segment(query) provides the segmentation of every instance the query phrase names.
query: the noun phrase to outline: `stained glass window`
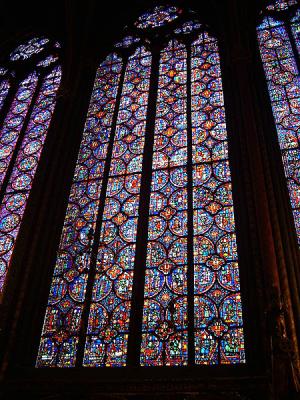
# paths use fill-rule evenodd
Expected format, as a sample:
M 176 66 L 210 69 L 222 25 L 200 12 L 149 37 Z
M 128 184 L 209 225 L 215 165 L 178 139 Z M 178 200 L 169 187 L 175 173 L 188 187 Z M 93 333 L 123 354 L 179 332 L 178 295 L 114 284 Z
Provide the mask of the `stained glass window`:
M 6 97 L 8 94 L 10 87 L 10 83 L 8 78 L 4 76 L 7 74 L 7 70 L 4 68 L 0 68 L 0 113 L 4 104 Z
M 297 4 L 297 0 L 276 0 L 270 4 L 266 7 L 267 10 L 276 11 L 287 10 L 289 7 L 290 6 Z
M 146 28 L 150 28 L 159 27 L 178 18 L 179 14 L 181 13 L 181 9 L 174 6 L 165 7 L 163 6 L 157 6 L 152 10 L 142 15 L 138 20 L 135 25 L 139 28 L 145 29 Z
M 0 293 L 2 293 L 15 244 L 33 181 L 54 110 L 57 92 L 60 84 L 61 70 L 58 60 L 57 46 L 48 39 L 43 38 L 33 38 L 17 47 L 10 55 L 6 68 L 0 68 L 0 111 L 2 110 L 0 130 Z M 24 76 L 21 80 L 16 79 L 15 68 L 19 72 L 18 76 Z M 24 74 L 19 73 L 24 67 Z
M 278 137 L 291 205 L 299 244 L 300 244 L 300 150 L 299 144 L 300 136 L 299 132 L 300 122 L 300 91 L 299 60 L 300 39 L 299 35 L 300 27 L 299 15 L 300 9 L 297 8 L 296 1 L 277 1 L 267 9 L 273 11 L 268 15 L 268 11 L 257 29 L 260 51 L 269 91 L 274 118 L 277 130 Z
M 126 69 L 119 108 L 106 194 L 97 259 L 97 270 L 93 286 L 93 293 L 90 312 L 85 351 L 84 366 L 126 366 L 126 360 L 134 269 L 138 215 L 139 209 L 141 176 L 144 150 L 145 132 L 151 60 L 150 54 L 143 48 L 138 48 L 134 54 L 129 58 Z
M 141 360 L 142 365 L 182 365 L 187 364 L 188 341 L 187 316 L 187 213 L 188 206 L 187 195 L 187 62 L 187 53 L 184 45 L 172 40 L 167 47 L 162 51 L 160 60 L 156 119 L 155 124 L 150 205 L 149 214 L 147 256 L 144 298 L 143 333 Z
M 245 362 L 242 310 L 235 225 L 219 54 L 217 42 L 200 22 L 193 19 L 191 14 L 175 7 L 157 7 L 139 18 L 131 32 L 116 44 L 114 52 L 101 63 L 98 69 L 79 153 L 55 265 L 36 363 L 36 367 L 103 367 L 238 364 Z M 161 46 L 157 47 L 157 35 L 161 35 Z M 154 47 L 151 41 L 156 36 Z

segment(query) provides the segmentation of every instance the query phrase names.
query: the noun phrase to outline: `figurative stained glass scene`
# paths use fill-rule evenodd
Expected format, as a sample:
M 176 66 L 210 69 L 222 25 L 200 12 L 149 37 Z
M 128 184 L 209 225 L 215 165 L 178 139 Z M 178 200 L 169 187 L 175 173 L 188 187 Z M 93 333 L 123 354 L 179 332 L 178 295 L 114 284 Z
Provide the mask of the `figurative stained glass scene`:
M 3 291 L 13 252 L 25 209 L 51 120 L 61 79 L 61 68 L 58 62 L 60 44 L 51 42 L 48 38 L 33 38 L 19 46 L 11 53 L 6 67 L 0 68 L 0 203 L 0 294 Z M 24 77 L 23 69 L 26 73 Z
M 190 12 L 174 7 L 160 6 L 142 15 L 98 68 L 76 167 L 55 265 L 36 363 L 36 367 L 76 367 L 169 366 L 235 364 L 245 363 L 244 339 L 238 258 L 221 73 L 217 40 Z M 152 45 L 151 38 L 160 36 L 161 46 Z
M 263 19 L 257 30 L 260 52 L 267 81 L 278 138 L 290 200 L 291 206 L 293 212 L 295 227 L 299 245 L 300 243 L 300 151 L 299 144 L 300 136 L 299 132 L 300 124 L 300 60 L 299 56 L 300 46 L 300 7 L 298 7 L 296 0 L 279 0 L 268 6 Z

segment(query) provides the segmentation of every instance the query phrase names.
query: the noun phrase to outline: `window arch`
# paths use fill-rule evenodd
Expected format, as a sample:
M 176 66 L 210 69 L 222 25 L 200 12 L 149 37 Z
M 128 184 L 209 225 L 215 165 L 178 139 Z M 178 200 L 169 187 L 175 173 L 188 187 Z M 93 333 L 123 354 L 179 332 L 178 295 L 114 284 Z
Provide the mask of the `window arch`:
M 37 360 L 37 367 L 55 366 L 64 367 L 84 366 L 89 367 L 139 365 L 146 366 L 166 366 L 208 364 L 236 364 L 245 362 L 238 261 L 221 75 L 217 41 L 197 19 L 193 13 L 174 6 L 166 7 L 161 6 L 141 16 L 123 39 L 115 45 L 115 51 L 100 64 L 97 73 L 77 162 L 51 286 Z
M 300 61 L 299 55 L 300 45 L 299 28 L 300 30 L 300 9 L 297 0 L 279 0 L 267 6 L 262 23 L 258 26 L 257 31 L 261 57 L 268 85 L 269 93 L 270 98 L 277 131 L 287 185 L 290 199 L 298 241 L 300 244 L 300 182 L 299 178 L 300 164 L 299 132 L 300 122 L 299 107 L 300 109 L 300 79 L 299 75 Z
M 11 54 L 0 70 L 0 175 L 0 293 L 2 293 L 6 280 L 15 243 L 20 227 L 35 174 L 51 120 L 55 105 L 57 92 L 60 84 L 61 74 L 61 68 L 59 62 L 60 44 L 45 37 L 34 37 L 17 47 Z

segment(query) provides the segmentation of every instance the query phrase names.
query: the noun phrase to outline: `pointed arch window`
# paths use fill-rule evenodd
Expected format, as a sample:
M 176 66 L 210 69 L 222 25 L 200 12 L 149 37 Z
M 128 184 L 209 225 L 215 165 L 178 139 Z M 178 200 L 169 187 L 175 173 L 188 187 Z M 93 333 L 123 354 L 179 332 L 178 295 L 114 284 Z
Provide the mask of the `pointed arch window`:
M 51 286 L 37 359 L 37 367 L 159 366 L 234 364 L 245 363 L 243 329 L 238 260 L 221 73 L 217 41 L 192 13 L 172 7 L 159 7 L 141 16 L 98 69 L 77 162 Z
M 263 20 L 257 29 L 258 38 L 263 65 L 268 85 L 269 92 L 282 158 L 293 215 L 298 242 L 300 245 L 300 148 L 299 144 L 300 136 L 299 132 L 300 124 L 300 60 L 299 56 L 300 46 L 300 8 L 297 0 L 278 0 L 266 7 Z
M 33 182 L 56 102 L 56 97 L 61 77 L 61 69 L 59 62 L 60 44 L 45 37 L 34 37 L 17 47 L 10 55 L 8 61 L 4 62 L 5 66 L 0 68 L 0 295 L 5 285 L 13 251 Z

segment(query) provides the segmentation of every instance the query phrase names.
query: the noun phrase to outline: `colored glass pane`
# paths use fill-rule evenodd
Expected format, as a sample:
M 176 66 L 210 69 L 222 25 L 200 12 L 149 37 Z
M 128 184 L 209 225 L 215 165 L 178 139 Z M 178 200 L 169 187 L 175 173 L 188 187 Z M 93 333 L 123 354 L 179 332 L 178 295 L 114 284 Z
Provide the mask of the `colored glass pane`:
M 174 6 L 164 7 L 166 6 L 157 6 L 152 10 L 142 15 L 138 20 L 136 24 L 137 28 L 153 28 L 157 27 L 162 26 L 178 18 L 178 16 L 181 12 L 181 10 Z
M 58 56 L 48 55 L 50 56 L 48 56 L 43 60 L 37 63 L 37 66 L 40 66 L 47 67 L 52 64 L 56 62 L 58 60 Z
M 56 100 L 56 95 L 62 74 L 59 66 L 44 78 L 41 88 L 34 105 L 27 128 L 11 172 L 2 202 L 0 206 L 0 236 L 1 250 L 0 254 L 1 276 L 1 288 L 2 288 L 9 265 L 10 260 L 25 209 L 26 204 L 30 191 L 39 160 L 54 109 Z M 15 111 L 18 105 L 22 104 L 19 99 L 31 100 L 30 94 L 33 94 L 29 89 L 34 90 L 36 83 L 35 78 L 31 87 L 32 80 L 26 82 L 26 86 L 22 85 L 19 89 L 15 100 L 13 104 L 13 111 Z M 18 136 L 18 133 L 7 129 L 2 131 L 0 142 L 2 146 L 5 138 L 7 146 L 12 146 L 12 152 L 17 140 L 14 135 Z M 4 177 L 8 164 L 8 156 L 4 160 L 3 172 L 0 176 Z M 26 103 L 25 112 L 27 111 L 28 103 Z
M 140 42 L 140 39 L 136 37 L 130 36 L 126 36 L 126 37 L 121 40 L 121 41 L 116 43 L 115 46 L 115 47 L 120 48 L 127 48 L 136 43 Z
M 157 110 L 155 126 L 150 204 L 147 253 L 141 355 L 141 365 L 153 366 L 166 365 L 170 366 L 187 364 L 187 208 L 187 165 L 186 99 L 187 94 L 186 81 L 186 50 L 184 46 L 175 41 L 171 41 L 161 54 L 159 73 L 159 86 L 157 99 Z
M 48 38 L 33 38 L 15 49 L 10 55 L 7 64 L 7 68 L 0 68 L 0 74 L 3 78 L 0 83 L 0 110 L 4 104 L 8 111 L 3 116 L 0 132 L 0 258 L 0 293 L 2 294 L 10 264 L 12 254 L 20 227 L 34 177 L 40 157 L 56 102 L 56 97 L 61 77 L 61 71 L 59 66 L 41 72 L 38 66 L 39 55 L 48 45 L 48 55 L 45 59 L 52 57 L 50 53 L 52 44 Z M 22 62 L 33 55 L 37 57 L 33 60 Z M 22 81 L 18 80 L 18 76 L 22 76 Z M 18 74 L 14 69 L 17 64 Z M 55 56 L 57 62 L 59 57 Z
M 90 249 L 94 239 L 94 233 L 98 212 L 103 173 L 109 141 L 111 136 L 111 126 L 122 65 L 120 58 L 113 54 L 106 59 L 99 67 L 96 78 L 77 162 L 63 229 L 49 297 L 37 362 L 37 366 L 53 366 L 70 367 L 75 366 L 79 333 L 91 256 Z
M 295 42 L 296 48 L 297 46 L 298 55 L 300 55 L 300 10 L 299 8 L 296 12 L 295 16 L 291 19 L 291 29 L 293 37 L 293 39 Z
M 0 134 L 0 183 L 1 189 L 9 167 L 11 160 L 13 154 L 29 108 L 37 83 L 37 75 L 33 73 L 30 76 L 20 83 L 19 87 L 3 124 Z M 7 210 L 1 213 L 0 231 L 1 241 L 0 251 L 1 255 L 0 268 L 0 292 L 2 292 L 15 239 L 15 235 L 10 235 L 11 230 L 13 230 L 11 223 L 15 224 L 13 215 Z M 0 206 L 6 208 L 4 203 Z
M 118 115 L 107 189 L 97 259 L 97 271 L 93 288 L 93 297 L 91 303 L 84 362 L 84 366 L 126 366 L 127 345 L 129 332 L 129 325 L 136 245 L 136 240 L 140 195 L 141 174 L 143 158 L 151 60 L 151 55 L 142 48 L 137 50 L 129 59 L 126 70 Z
M 4 76 L 8 71 L 6 68 L 2 67 L 0 67 L 0 76 Z
M 23 126 L 31 101 L 37 85 L 38 77 L 36 73 L 34 73 L 20 83 L 19 87 L 3 124 L 0 134 L 0 185 L 1 187 L 6 176 L 9 165 L 16 146 L 16 144 Z
M 204 33 L 192 44 L 191 73 L 192 86 L 191 88 L 192 120 L 193 206 L 194 246 L 194 290 L 195 360 L 196 364 L 232 364 L 245 362 L 241 297 L 240 292 L 239 271 L 230 173 L 225 115 L 218 48 L 216 40 Z
M 49 39 L 45 38 L 33 38 L 26 43 L 19 46 L 11 53 L 10 58 L 11 61 L 15 61 L 28 59 L 34 55 L 40 53 L 44 48 L 47 43 L 49 43 Z
M 299 178 L 300 164 L 299 131 L 300 121 L 300 82 L 299 73 L 289 36 L 285 24 L 277 22 L 275 25 L 270 17 L 266 17 L 257 30 L 261 56 L 267 81 L 278 137 L 290 199 L 291 205 L 293 212 L 298 241 L 300 244 L 300 182 Z
M 3 79 L 0 83 L 0 112 L 3 106 L 7 95 L 9 91 L 10 87 L 9 81 L 5 79 Z
M 183 23 L 180 27 L 174 30 L 175 33 L 180 34 L 188 35 L 189 34 L 196 30 L 198 30 L 201 28 L 201 24 L 197 22 L 193 21 L 190 21 Z
M 289 7 L 294 5 L 297 4 L 297 0 L 276 0 L 271 4 L 266 7 L 268 10 L 275 11 L 280 11 L 288 9 Z

